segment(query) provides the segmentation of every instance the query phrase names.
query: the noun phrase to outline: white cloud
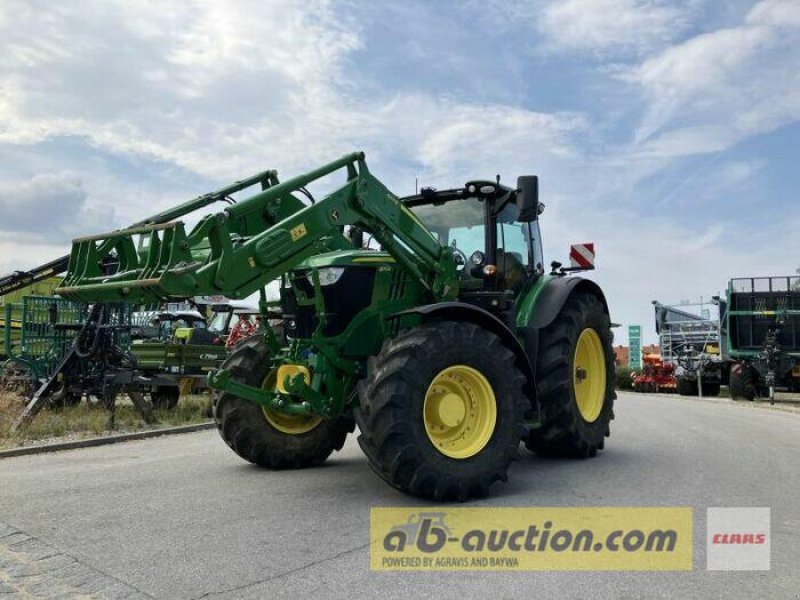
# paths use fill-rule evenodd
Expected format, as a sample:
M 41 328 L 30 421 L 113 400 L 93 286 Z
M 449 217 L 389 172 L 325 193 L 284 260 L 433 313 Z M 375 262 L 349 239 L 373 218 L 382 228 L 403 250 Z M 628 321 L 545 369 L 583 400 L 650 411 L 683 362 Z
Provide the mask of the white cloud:
M 706 0 L 473 0 L 469 3 L 476 12 L 480 11 L 498 27 L 512 29 L 522 26 L 527 30 L 526 40 L 540 54 L 577 55 L 602 59 L 617 59 L 644 55 L 668 44 L 683 35 L 697 17 Z
M 499 104 L 474 104 L 448 97 L 409 93 L 362 96 L 355 85 L 350 57 L 361 45 L 358 29 L 331 10 L 329 3 L 306 5 L 286 1 L 272 4 L 269 11 L 259 10 L 260 3 L 240 4 L 195 2 L 163 6 L 123 3 L 101 3 L 86 11 L 92 17 L 80 20 L 67 8 L 4 4 L 9 17 L 0 28 L 9 52 L 0 70 L 6 84 L 0 90 L 0 143 L 29 143 L 64 135 L 84 135 L 98 148 L 118 153 L 150 156 L 217 179 L 230 179 L 268 167 L 280 166 L 285 172 L 307 167 L 362 147 L 380 164 L 391 164 L 396 156 L 417 157 L 415 173 L 389 173 L 388 178 L 437 173 L 460 166 L 458 155 L 484 149 L 484 156 L 519 148 L 538 162 L 570 152 L 570 133 L 583 125 L 575 114 L 547 114 Z
M 539 14 L 538 31 L 546 38 L 546 48 L 552 51 L 570 51 L 594 53 L 601 55 L 613 55 L 629 53 L 640 54 L 662 45 L 676 38 L 688 25 L 692 2 L 669 2 L 657 0 L 564 0 L 548 3 Z
M 72 175 L 56 173 L 41 173 L 24 182 L 5 182 L 0 185 L 0 214 L 4 215 L 0 223 L 0 230 L 6 239 L 12 238 L 19 242 L 58 243 L 67 244 L 72 237 L 89 229 L 100 227 L 108 227 L 113 220 L 113 210 L 98 210 L 87 205 L 87 194 L 80 179 Z
M 272 2 L 269 11 L 259 10 L 261 3 L 217 3 L 195 2 L 171 5 L 96 2 L 79 12 L 66 5 L 17 3 L 3 3 L 2 32 L 5 58 L 0 69 L 4 84 L 0 90 L 0 140 L 8 143 L 33 142 L 57 135 L 88 135 L 96 145 L 115 151 L 148 154 L 200 172 L 223 172 L 243 163 L 260 164 L 267 147 L 284 147 L 316 124 L 327 133 L 337 126 L 329 110 L 343 56 L 357 46 L 359 38 L 334 17 L 326 2 L 307 7 L 291 2 Z
M 793 0 L 763 0 L 755 5 L 748 14 L 746 18 L 746 23 L 754 25 L 763 25 L 777 27 L 781 28 L 786 27 L 800 27 L 800 3 Z
M 755 5 L 741 25 L 698 35 L 655 54 L 627 73 L 623 78 L 640 88 L 649 106 L 635 135 L 643 152 L 665 157 L 718 152 L 747 137 L 770 131 L 800 118 L 800 53 L 797 49 L 800 42 L 800 4 L 789 0 L 766 0 Z

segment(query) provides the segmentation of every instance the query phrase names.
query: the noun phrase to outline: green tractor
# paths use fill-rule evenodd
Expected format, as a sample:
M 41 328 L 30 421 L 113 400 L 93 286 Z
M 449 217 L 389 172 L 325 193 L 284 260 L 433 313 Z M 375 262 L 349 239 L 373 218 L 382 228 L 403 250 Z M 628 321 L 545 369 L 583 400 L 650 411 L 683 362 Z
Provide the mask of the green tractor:
M 520 177 L 513 188 L 494 181 L 469 181 L 464 187 L 442 191 L 427 189 L 412 197 L 398 198 L 369 172 L 363 153 L 354 153 L 309 173 L 281 183 L 275 173 L 256 193 L 204 218 L 188 233 L 181 221 L 133 228 L 75 240 L 65 281 L 58 291 L 62 297 L 89 302 L 152 302 L 201 294 L 243 298 L 280 279 L 281 306 L 268 308 L 262 291 L 263 318 L 282 317 L 282 327 L 246 339 L 207 380 L 215 392 L 214 416 L 223 439 L 236 454 L 252 463 L 274 469 L 311 467 L 323 463 L 358 424 L 360 445 L 374 471 L 389 484 L 412 495 L 439 500 L 485 496 L 495 481 L 504 480 L 523 440 L 531 451 L 549 455 L 591 457 L 603 448 L 613 414 L 615 372 L 608 306 L 600 287 L 588 280 L 571 276 L 556 262 L 548 274 L 544 268 L 538 219 L 542 210 L 536 176 Z M 343 170 L 346 183 L 316 202 L 306 185 Z M 110 257 L 120 265 L 116 273 L 106 274 L 98 267 Z

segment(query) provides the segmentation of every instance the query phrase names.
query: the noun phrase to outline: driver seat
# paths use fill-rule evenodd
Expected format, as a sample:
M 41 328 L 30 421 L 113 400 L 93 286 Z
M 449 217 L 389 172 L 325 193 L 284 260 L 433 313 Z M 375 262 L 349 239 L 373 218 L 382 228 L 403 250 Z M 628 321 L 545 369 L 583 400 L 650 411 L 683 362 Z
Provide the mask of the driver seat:
M 505 289 L 513 289 L 519 286 L 525 277 L 525 269 L 521 254 L 514 252 L 507 252 L 502 248 L 497 248 L 496 260 L 498 272 L 498 276 L 503 282 Z

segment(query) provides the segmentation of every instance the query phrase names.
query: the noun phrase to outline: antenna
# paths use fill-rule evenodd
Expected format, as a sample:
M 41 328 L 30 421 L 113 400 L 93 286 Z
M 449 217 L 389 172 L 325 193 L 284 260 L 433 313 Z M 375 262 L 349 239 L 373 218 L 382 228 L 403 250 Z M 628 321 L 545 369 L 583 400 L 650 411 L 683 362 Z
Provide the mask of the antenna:
M 418 195 L 418 177 L 415 177 L 415 195 Z

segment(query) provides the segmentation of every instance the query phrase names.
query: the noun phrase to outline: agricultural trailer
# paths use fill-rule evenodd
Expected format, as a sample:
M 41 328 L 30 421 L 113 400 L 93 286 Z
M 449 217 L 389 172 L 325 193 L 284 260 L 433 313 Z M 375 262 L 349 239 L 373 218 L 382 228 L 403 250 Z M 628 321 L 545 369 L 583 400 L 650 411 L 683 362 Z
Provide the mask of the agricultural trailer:
M 672 366 L 678 394 L 692 396 L 719 396 L 721 382 L 727 378 L 728 362 L 722 355 L 721 319 L 717 315 L 724 314 L 724 304 L 717 301 L 710 303 L 687 303 L 679 305 L 666 305 L 654 300 L 656 331 L 659 337 L 659 345 L 664 366 Z
M 776 391 L 800 392 L 800 276 L 734 278 L 730 280 L 727 289 L 724 333 L 727 344 L 724 355 L 731 360 L 729 387 L 732 399 L 753 400 L 757 397 L 767 398 L 774 403 Z
M 14 287 L 12 291 L 0 296 L 0 361 L 6 360 L 11 354 L 12 348 L 18 345 L 21 330 L 22 310 L 22 299 L 26 296 L 51 296 L 54 290 L 62 281 L 61 277 L 50 276 L 20 287 Z M 9 282 L 28 281 L 28 272 L 17 272 L 5 278 Z M 9 343 L 7 344 L 6 329 L 10 330 Z M 11 285 L 7 285 L 7 289 L 11 289 Z

